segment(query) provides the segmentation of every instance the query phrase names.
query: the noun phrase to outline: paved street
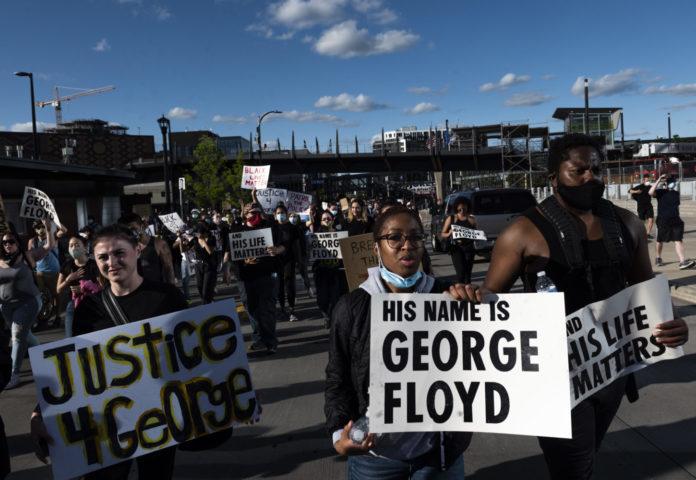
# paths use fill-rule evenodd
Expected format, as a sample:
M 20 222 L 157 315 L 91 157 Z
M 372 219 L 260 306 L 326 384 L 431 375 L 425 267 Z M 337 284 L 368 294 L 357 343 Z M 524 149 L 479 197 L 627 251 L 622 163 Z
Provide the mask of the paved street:
M 230 441 L 216 450 L 203 453 L 179 452 L 175 479 L 276 478 L 300 479 L 315 478 L 344 478 L 345 462 L 335 455 L 323 426 L 324 369 L 327 357 L 327 333 L 312 300 L 300 289 L 298 317 L 302 320 L 296 323 L 280 322 L 278 331 L 281 343 L 275 356 L 250 354 L 253 377 L 265 410 L 260 424 L 238 428 Z M 693 400 L 696 396 L 696 344 L 687 344 L 685 357 L 645 369 L 638 376 L 642 396 L 636 405 L 624 402 L 599 453 L 596 479 L 630 478 L 675 480 L 696 478 L 696 420 Z M 518 477 L 534 479 L 547 479 L 544 463 L 535 438 L 506 435 L 476 434 L 465 456 L 467 477 L 481 480 Z M 27 433 L 29 414 L 35 402 L 34 386 L 26 372 L 23 387 L 1 394 L 0 411 L 5 422 L 12 458 L 13 473 L 9 479 L 50 479 L 50 471 L 34 458 Z M 453 275 L 449 256 L 439 254 L 432 257 L 436 272 L 441 276 Z M 692 330 L 696 332 L 696 307 L 677 301 Z M 481 278 L 488 264 L 481 262 L 476 265 L 475 281 Z M 60 332 L 41 332 L 42 342 L 60 337 Z M 249 326 L 245 322 L 244 329 L 248 341 Z M 671 275 L 670 266 L 661 269 Z

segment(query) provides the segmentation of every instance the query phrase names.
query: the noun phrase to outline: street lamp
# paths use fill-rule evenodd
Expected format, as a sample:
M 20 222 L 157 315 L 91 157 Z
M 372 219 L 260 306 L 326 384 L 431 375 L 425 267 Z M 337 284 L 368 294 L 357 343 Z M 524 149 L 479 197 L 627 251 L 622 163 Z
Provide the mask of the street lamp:
M 169 213 L 171 206 L 171 193 L 169 181 L 168 157 L 167 134 L 168 131 L 171 127 L 170 120 L 163 115 L 157 120 L 162 134 L 163 150 L 164 160 L 163 167 L 165 188 L 166 206 L 167 213 Z
M 39 159 L 39 150 L 37 132 L 36 118 L 35 107 L 35 100 L 33 78 L 33 74 L 30 72 L 19 71 L 14 73 L 14 75 L 20 77 L 29 77 L 30 82 L 30 86 L 32 121 L 33 146 L 32 159 Z
M 272 114 L 282 114 L 282 112 L 277 110 L 272 111 L 268 111 L 259 117 L 257 125 L 257 141 L 259 152 L 259 160 L 263 159 L 262 158 L 262 152 L 261 131 L 261 124 L 263 120 L 267 115 Z

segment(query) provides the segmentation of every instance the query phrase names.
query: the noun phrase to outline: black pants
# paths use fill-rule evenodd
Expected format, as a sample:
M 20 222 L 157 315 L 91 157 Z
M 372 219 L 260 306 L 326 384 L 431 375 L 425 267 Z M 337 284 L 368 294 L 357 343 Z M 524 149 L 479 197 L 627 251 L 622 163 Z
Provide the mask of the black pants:
M 176 447 L 170 447 L 136 458 L 139 479 L 158 480 L 170 480 L 173 475 L 175 461 Z M 83 480 L 127 480 L 131 466 L 132 460 L 128 460 L 87 474 L 83 476 Z
M 333 267 L 316 266 L 314 269 L 314 276 L 317 298 L 317 304 L 322 313 L 330 317 L 333 308 L 341 296 L 348 291 L 346 278 L 343 270 Z
M 475 255 L 473 251 L 457 247 L 453 247 L 451 251 L 451 255 L 453 266 L 454 266 L 458 283 L 463 283 L 467 284 L 471 282 L 471 277 Z
M 625 392 L 627 376 L 617 380 L 597 393 L 577 405 L 571 412 L 572 428 L 572 439 L 566 439 L 539 437 L 539 443 L 543 451 L 549 472 L 553 480 L 586 480 L 592 477 L 594 466 L 595 455 L 619 407 Z
M 196 273 L 197 288 L 203 304 L 208 304 L 213 302 L 217 277 L 217 267 L 208 263 L 197 264 Z
M 291 311 L 294 311 L 296 295 L 296 286 L 295 275 L 296 273 L 295 262 L 291 260 L 283 264 L 280 271 L 278 273 L 278 296 L 280 307 L 284 310 L 287 297 L 287 303 Z
M 275 296 L 276 280 L 270 274 L 267 276 L 260 276 L 252 279 L 244 280 L 244 286 L 247 298 L 247 307 L 251 316 L 252 338 L 255 343 L 261 342 L 268 348 L 273 348 L 277 346 L 278 342 L 276 335 L 276 319 Z

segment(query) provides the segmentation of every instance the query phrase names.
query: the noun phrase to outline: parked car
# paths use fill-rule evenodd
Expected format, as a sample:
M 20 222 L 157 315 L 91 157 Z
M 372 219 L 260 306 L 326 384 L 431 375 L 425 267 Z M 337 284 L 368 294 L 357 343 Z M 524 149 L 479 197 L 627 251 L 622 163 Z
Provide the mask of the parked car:
M 431 226 L 431 238 L 433 250 L 443 252 L 447 251 L 447 241 L 441 239 L 440 235 L 446 217 L 454 214 L 453 209 L 456 198 L 465 197 L 471 201 L 472 209 L 471 213 L 475 216 L 477 223 L 477 229 L 482 230 L 486 233 L 487 241 L 474 241 L 474 247 L 478 256 L 489 257 L 495 241 L 498 236 L 516 217 L 529 208 L 537 204 L 536 200 L 529 190 L 517 188 L 508 188 L 506 189 L 495 189 L 455 192 L 446 197 L 444 214 L 433 216 Z

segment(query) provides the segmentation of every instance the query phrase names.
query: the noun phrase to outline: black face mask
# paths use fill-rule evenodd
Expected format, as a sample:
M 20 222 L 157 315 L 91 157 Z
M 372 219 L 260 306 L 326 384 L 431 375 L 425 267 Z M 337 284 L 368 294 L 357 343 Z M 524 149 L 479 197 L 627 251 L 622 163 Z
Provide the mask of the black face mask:
M 601 181 L 595 180 L 591 180 L 580 186 L 569 186 L 563 185 L 559 180 L 557 188 L 558 193 L 568 205 L 582 211 L 589 211 L 598 204 L 604 192 L 605 186 Z

